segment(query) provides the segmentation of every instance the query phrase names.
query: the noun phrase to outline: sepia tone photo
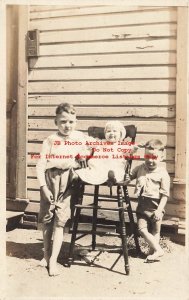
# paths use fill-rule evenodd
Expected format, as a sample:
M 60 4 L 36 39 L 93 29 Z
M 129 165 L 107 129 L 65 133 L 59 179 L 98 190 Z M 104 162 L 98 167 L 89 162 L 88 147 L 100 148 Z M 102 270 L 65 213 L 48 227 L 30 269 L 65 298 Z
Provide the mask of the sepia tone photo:
M 179 5 L 135 4 L 71 1 L 73 2 L 42 5 L 36 3 L 28 5 L 10 3 L 5 5 L 6 29 L 6 233 L 6 298 L 73 298 L 168 299 L 188 299 L 188 245 L 187 224 L 188 220 L 187 185 L 188 164 L 187 160 L 188 144 L 187 130 L 188 122 L 188 86 L 189 16 L 188 6 L 183 0 Z

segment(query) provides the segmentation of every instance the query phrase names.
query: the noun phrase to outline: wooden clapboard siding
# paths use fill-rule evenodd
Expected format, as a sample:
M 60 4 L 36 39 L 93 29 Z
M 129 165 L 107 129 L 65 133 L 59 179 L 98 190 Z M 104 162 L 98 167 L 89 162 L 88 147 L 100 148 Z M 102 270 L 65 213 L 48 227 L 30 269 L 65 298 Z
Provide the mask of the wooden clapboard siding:
M 67 6 L 63 8 L 62 6 L 58 7 L 59 6 L 53 7 L 55 6 L 46 6 L 39 8 L 34 9 L 33 7 L 31 10 L 31 15 L 30 20 L 37 19 L 49 18 L 60 17 L 66 17 L 82 15 L 98 15 L 114 13 L 118 12 L 122 13 L 126 11 L 127 12 L 139 11 L 154 10 L 154 7 L 128 6 L 114 6 L 112 5 L 108 7 L 108 12 L 107 10 L 107 6 L 98 5 L 90 6 L 84 6 L 80 7 L 72 6 Z M 158 9 L 164 9 L 163 7 L 159 7 Z
M 168 66 L 159 66 L 153 67 L 149 66 L 144 68 L 138 67 L 134 67 L 136 68 L 131 67 L 119 68 L 120 67 L 112 68 L 103 68 L 95 69 L 89 68 L 81 69 L 79 68 L 75 69 L 71 69 L 51 70 L 51 72 L 47 72 L 46 70 L 32 70 L 29 75 L 29 81 L 40 81 L 44 80 L 48 81 L 59 80 L 63 81 L 78 80 L 93 80 L 128 79 L 136 79 L 136 73 L 139 78 L 144 78 L 146 79 L 153 78 L 157 79 L 162 78 L 175 78 L 176 71 L 176 67 Z
M 104 107 L 110 106 L 122 106 L 124 107 L 126 103 L 128 107 L 133 105 L 138 106 L 147 106 L 152 104 L 152 102 L 155 102 L 157 107 L 171 105 L 175 105 L 175 95 L 169 94 L 125 94 L 127 93 L 118 95 L 116 94 L 105 95 L 101 94 L 83 95 L 68 95 L 36 95 L 34 96 L 30 95 L 28 101 L 30 106 L 36 107 L 45 106 L 56 106 L 60 103 L 65 101 L 79 107 L 83 105 L 101 105 L 102 102 Z
M 42 6 L 36 5 L 38 6 L 32 5 L 30 8 L 30 16 L 32 16 L 32 12 L 39 12 L 44 11 L 51 12 L 53 9 L 53 11 L 60 10 L 60 9 L 63 10 L 69 9 L 75 7 L 73 8 L 77 8 L 77 6 L 71 5 L 67 5 L 63 7 L 62 5 L 40 5 Z
M 76 93 L 86 93 L 84 92 L 93 93 L 97 93 L 95 92 L 104 93 L 111 93 L 115 92 L 119 93 L 124 92 L 124 93 L 129 92 L 145 92 L 143 93 L 150 92 L 175 92 L 175 79 L 166 80 L 168 79 L 151 80 L 147 80 L 141 79 L 139 80 L 114 80 L 116 81 L 110 80 L 101 80 L 93 82 L 94 81 L 67 81 L 69 82 L 63 81 L 52 81 L 44 82 L 42 81 L 30 82 L 29 87 L 29 93 L 33 94 L 38 93 L 73 93 L 73 91 Z
M 42 31 L 47 30 L 76 29 L 105 27 L 125 25 L 135 25 L 157 23 L 176 22 L 176 10 L 168 8 L 160 9 L 149 11 L 144 11 L 144 13 L 140 11 L 136 11 L 131 14 L 127 12 L 124 12 L 124 7 L 122 13 L 109 13 L 103 15 L 103 18 L 100 14 L 98 15 L 93 15 L 73 16 L 69 16 L 69 18 L 53 18 L 33 20 L 30 21 L 30 30 L 37 28 Z M 108 6 L 107 9 L 108 12 Z
M 164 134 L 173 133 L 175 132 L 175 124 L 173 121 L 169 121 L 162 119 L 158 121 L 153 119 L 149 121 L 148 119 L 142 118 L 127 118 L 127 120 L 123 118 L 119 118 L 119 120 L 123 122 L 124 125 L 128 125 L 133 124 L 138 127 L 138 132 L 142 132 L 143 133 L 148 132 L 152 133 L 153 132 L 159 132 Z M 29 130 L 44 130 L 49 129 L 53 131 L 56 131 L 56 127 L 54 121 L 54 119 L 46 118 L 38 118 L 32 119 L 31 117 L 28 121 L 28 124 Z M 96 124 L 94 120 L 95 119 L 87 119 L 83 120 L 80 118 L 78 118 L 79 121 L 77 125 L 77 130 L 87 131 L 88 126 L 93 126 Z M 107 119 L 102 117 L 98 119 L 98 126 L 105 126 Z
M 125 40 L 150 38 L 169 37 L 176 37 L 176 24 L 172 23 L 170 24 L 153 24 L 148 27 L 148 32 L 146 29 L 146 25 L 141 25 L 140 27 L 136 26 L 129 26 L 131 27 L 124 26 L 113 28 L 106 28 L 106 30 L 103 28 L 87 29 L 83 29 L 83 31 L 76 30 L 62 31 L 58 31 L 55 36 L 54 31 L 42 31 L 41 36 L 40 43 L 43 44 L 64 43 L 69 42 L 74 42 L 78 41 L 83 42 L 92 41 L 96 41 L 105 40 L 103 41 L 112 40 Z
M 118 66 L 116 67 L 123 66 L 136 66 L 157 65 L 155 66 L 162 65 L 170 65 L 176 63 L 176 53 L 172 52 L 159 52 L 161 53 L 145 52 L 140 53 L 119 53 L 109 54 L 111 53 L 103 54 L 96 54 L 90 55 L 86 54 L 81 56 L 82 55 L 73 55 L 67 56 L 63 54 L 62 56 L 40 56 L 38 59 L 34 58 L 30 58 L 29 65 L 30 69 L 38 69 L 45 68 L 45 69 L 49 68 L 53 69 L 64 68 L 72 68 L 76 69 L 76 67 L 91 67 Z
M 29 59 L 28 110 L 28 134 L 27 155 L 28 196 L 31 200 L 31 207 L 37 207 L 39 200 L 39 189 L 35 166 L 37 162 L 37 157 L 32 157 L 32 154 L 39 154 L 42 142 L 48 135 L 57 130 L 54 121 L 55 107 L 62 102 L 68 102 L 75 105 L 78 120 L 77 129 L 86 133 L 89 126 L 104 126 L 108 119 L 118 119 L 125 125 L 133 124 L 137 126 L 137 135 L 136 142 L 143 143 L 152 138 L 160 138 L 166 146 L 165 156 L 162 165 L 166 166 L 173 180 L 175 169 L 175 112 L 177 32 L 177 9 L 169 7 L 155 7 L 86 5 L 81 7 L 77 6 L 32 6 L 30 12 L 30 29 L 40 29 L 40 57 Z M 183 213 L 183 208 L 179 207 L 178 203 L 170 199 L 168 207 L 168 214 L 175 216 Z M 143 160 L 143 148 L 138 153 L 141 157 L 141 161 L 133 161 L 133 166 L 140 164 Z M 134 198 L 134 181 L 129 188 L 130 195 Z
M 107 53 L 115 53 L 122 52 L 120 53 L 135 52 L 142 52 L 161 51 L 176 51 L 176 42 L 175 38 L 164 38 L 160 39 L 152 38 L 146 39 L 132 40 L 102 41 L 98 41 L 87 43 L 88 42 L 81 43 L 83 42 L 78 42 L 76 47 L 75 43 L 58 44 L 52 45 L 40 45 L 40 55 L 45 56 L 52 55 L 50 56 L 63 55 L 69 55 L 73 54 L 73 55 L 93 54 L 104 53 L 104 51 Z
M 77 112 L 80 117 L 88 117 L 90 116 L 96 118 L 100 115 L 103 115 L 103 117 L 110 118 L 113 116 L 116 118 L 123 117 L 121 118 L 131 117 L 136 116 L 134 117 L 139 117 L 154 118 L 158 117 L 165 118 L 171 118 L 175 117 L 175 108 L 176 107 L 172 106 L 159 107 L 157 112 L 157 108 L 152 109 L 152 107 L 144 107 L 140 105 L 141 106 L 130 107 L 132 106 L 128 107 L 125 106 L 123 110 L 119 106 L 113 107 L 106 107 L 106 110 L 102 107 L 90 106 L 92 107 L 79 107 L 77 108 Z M 31 117 L 55 117 L 55 107 L 29 107 L 28 112 Z M 87 109 L 87 115 L 86 113 L 85 109 L 86 111 Z

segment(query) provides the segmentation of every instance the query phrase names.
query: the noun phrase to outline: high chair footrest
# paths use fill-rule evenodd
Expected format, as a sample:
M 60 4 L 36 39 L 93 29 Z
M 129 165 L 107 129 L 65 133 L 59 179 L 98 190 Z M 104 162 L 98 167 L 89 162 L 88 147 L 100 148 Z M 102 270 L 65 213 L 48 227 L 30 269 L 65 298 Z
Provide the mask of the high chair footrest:
M 87 205 L 76 204 L 75 207 L 76 208 L 92 209 L 98 210 L 99 208 L 99 210 L 114 211 L 118 211 L 122 210 L 126 211 L 126 210 L 128 206 L 127 204 L 125 207 L 110 208 L 98 206 L 90 205 L 91 206 Z
M 106 232 L 101 230 L 97 230 L 83 229 L 78 229 L 77 232 L 77 234 L 93 234 L 101 236 L 107 236 L 120 237 L 120 234 L 115 232 L 106 231 Z M 71 228 L 70 231 L 71 234 L 73 232 L 73 228 Z
M 75 208 L 79 208 L 90 209 L 99 209 L 100 207 L 99 206 L 91 205 L 85 205 L 77 204 L 76 203 Z
M 116 197 L 115 199 L 111 198 L 110 199 L 106 198 L 100 198 L 99 197 L 98 202 L 105 202 L 114 203 L 118 203 L 118 199 Z
M 80 223 L 78 224 L 77 233 L 95 233 L 96 231 L 96 234 L 106 234 L 108 231 L 109 235 L 110 233 L 117 234 L 116 231 L 116 225 L 101 224 L 97 224 L 96 226 L 96 230 L 92 230 L 92 224 L 90 223 Z M 73 228 L 72 229 L 71 227 L 70 232 L 73 232 Z
M 103 232 L 116 232 L 116 225 L 102 224 L 97 224 L 96 226 L 96 230 Z M 84 230 L 88 231 L 91 231 L 92 229 L 92 224 L 90 223 L 80 223 L 79 222 L 77 231 L 86 231 Z M 73 228 L 72 228 L 69 230 L 73 232 Z
M 77 232 L 77 234 L 93 234 L 101 236 L 108 236 L 119 237 L 120 235 L 119 233 L 113 232 L 106 232 L 98 230 L 94 231 L 93 230 L 89 230 L 85 229 L 84 231 L 84 229 L 82 230 L 78 229 Z M 73 230 L 73 229 L 71 229 L 70 231 L 72 234 Z

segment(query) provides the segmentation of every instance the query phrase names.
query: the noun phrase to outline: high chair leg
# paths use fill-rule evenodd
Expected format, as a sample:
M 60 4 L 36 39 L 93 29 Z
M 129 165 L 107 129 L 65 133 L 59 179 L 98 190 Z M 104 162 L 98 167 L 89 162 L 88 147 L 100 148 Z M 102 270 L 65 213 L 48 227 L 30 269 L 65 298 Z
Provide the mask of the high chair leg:
M 93 209 L 93 213 L 92 226 L 92 250 L 95 250 L 96 244 L 96 235 L 97 219 L 97 215 L 98 211 L 97 209 Z M 99 185 L 97 185 L 95 186 L 94 199 L 94 207 L 97 207 L 98 205 L 98 201 L 99 189 Z
M 75 242 L 77 234 L 78 225 L 81 211 L 81 208 L 76 207 L 75 216 L 73 222 L 73 228 L 72 235 L 71 239 L 69 252 L 68 265 L 70 267 L 73 261 L 73 257 L 74 253 Z M 83 198 L 84 188 L 84 184 L 81 182 L 79 182 L 78 185 L 78 193 L 79 191 L 78 198 L 78 204 L 82 204 Z
M 121 233 L 122 245 L 123 253 L 125 268 L 126 275 L 129 275 L 130 269 L 128 259 L 127 239 L 126 234 L 126 230 L 124 214 L 123 199 L 122 194 L 122 190 L 121 186 L 118 186 L 117 189 L 118 203 L 118 207 L 121 208 L 122 208 L 119 212 L 120 225 Z
M 130 223 L 132 232 L 134 235 L 134 239 L 137 253 L 139 254 L 141 252 L 138 239 L 137 232 L 137 231 L 134 220 L 133 215 L 132 209 L 129 196 L 128 194 L 128 190 L 127 187 L 124 186 L 123 189 L 124 193 L 124 197 L 125 201 L 128 206 L 127 209 Z
M 73 229 L 71 240 L 69 252 L 68 265 L 70 267 L 73 261 L 73 255 L 75 246 L 75 242 L 77 233 L 78 225 L 81 209 L 82 208 L 76 208 L 76 213 L 74 218 Z

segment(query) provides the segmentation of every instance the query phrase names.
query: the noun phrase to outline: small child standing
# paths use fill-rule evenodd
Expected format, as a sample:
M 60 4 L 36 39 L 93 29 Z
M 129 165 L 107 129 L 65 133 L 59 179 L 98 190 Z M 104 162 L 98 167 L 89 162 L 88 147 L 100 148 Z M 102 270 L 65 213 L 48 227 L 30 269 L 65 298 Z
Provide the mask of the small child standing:
M 75 158 L 78 154 L 82 153 L 89 154 L 85 145 L 86 138 L 82 132 L 75 130 L 76 122 L 76 113 L 74 107 L 67 103 L 62 103 L 57 107 L 56 112 L 55 123 L 58 129 L 57 132 L 49 136 L 44 140 L 41 155 L 36 167 L 37 171 L 37 175 L 40 185 L 40 196 L 41 194 L 40 206 L 39 221 L 43 223 L 44 256 L 41 262 L 41 265 L 48 267 L 50 277 L 58 275 L 57 266 L 57 260 L 61 247 L 63 239 L 63 229 L 67 220 L 70 216 L 70 198 L 72 191 L 73 174 L 72 169 L 80 167 L 79 162 Z M 52 234 L 53 236 L 52 253 L 51 250 L 51 244 Z
M 136 212 L 137 216 L 138 229 L 142 237 L 146 240 L 150 247 L 150 251 L 147 257 L 147 261 L 154 261 L 159 259 L 164 254 L 163 250 L 160 246 L 159 242 L 160 238 L 160 234 L 162 219 L 165 212 L 164 208 L 167 202 L 169 196 L 170 184 L 170 178 L 166 169 L 160 166 L 160 163 L 163 159 L 163 155 L 164 147 L 161 141 L 157 139 L 152 139 L 146 143 L 145 148 L 145 163 L 133 169 L 130 175 L 130 179 L 128 182 L 136 178 L 136 186 L 135 191 L 138 198 L 138 204 Z

